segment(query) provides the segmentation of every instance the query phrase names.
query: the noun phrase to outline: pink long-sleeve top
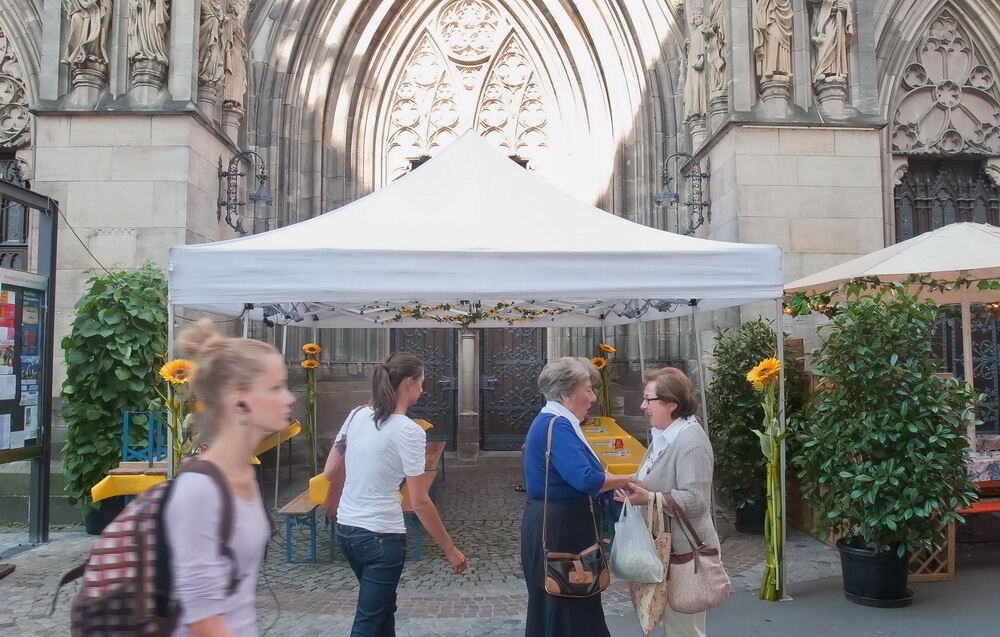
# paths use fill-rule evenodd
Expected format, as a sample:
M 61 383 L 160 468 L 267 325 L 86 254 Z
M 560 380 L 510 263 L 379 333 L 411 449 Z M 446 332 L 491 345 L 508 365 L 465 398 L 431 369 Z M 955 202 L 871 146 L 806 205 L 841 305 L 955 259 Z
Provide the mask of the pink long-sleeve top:
M 188 624 L 216 615 L 222 615 L 227 627 L 235 634 L 242 636 L 258 635 L 255 606 L 256 577 L 270 533 L 270 528 L 258 491 L 250 502 L 233 496 L 233 531 L 228 545 L 235 556 L 240 580 L 236 592 L 227 596 L 232 562 L 219 552 L 219 531 L 223 493 L 209 476 L 196 473 L 181 473 L 176 479 L 167 506 L 165 519 L 167 540 L 170 547 L 173 576 L 173 598 L 181 603 L 181 616 L 173 637 L 189 635 Z

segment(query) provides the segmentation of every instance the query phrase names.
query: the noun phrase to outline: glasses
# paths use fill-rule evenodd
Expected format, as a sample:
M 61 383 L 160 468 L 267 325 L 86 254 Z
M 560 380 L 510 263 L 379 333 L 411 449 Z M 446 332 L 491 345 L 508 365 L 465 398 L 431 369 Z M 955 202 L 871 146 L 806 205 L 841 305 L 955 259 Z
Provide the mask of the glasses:
M 650 403 L 656 401 L 661 401 L 663 400 L 658 397 L 649 397 L 643 396 L 642 404 L 643 403 Z

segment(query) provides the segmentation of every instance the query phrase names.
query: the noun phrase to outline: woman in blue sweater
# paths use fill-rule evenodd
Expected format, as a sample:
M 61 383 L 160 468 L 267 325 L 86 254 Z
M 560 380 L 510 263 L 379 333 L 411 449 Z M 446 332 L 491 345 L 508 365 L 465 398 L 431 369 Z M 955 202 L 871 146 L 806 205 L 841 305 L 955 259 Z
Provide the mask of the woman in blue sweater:
M 533 422 L 527 435 L 524 450 L 525 487 L 528 498 L 522 522 L 521 537 L 521 558 L 528 594 L 525 637 L 609 637 L 599 594 L 586 598 L 553 597 L 544 591 L 545 572 L 542 533 L 546 467 L 545 457 L 549 424 L 553 426 L 548 486 L 547 550 L 555 552 L 577 553 L 599 541 L 591 498 L 602 492 L 622 488 L 635 477 L 606 473 L 597 457 L 585 440 L 580 424 L 596 399 L 593 387 L 599 380 L 599 373 L 586 358 L 564 357 L 548 363 L 539 376 L 539 387 L 548 402 Z

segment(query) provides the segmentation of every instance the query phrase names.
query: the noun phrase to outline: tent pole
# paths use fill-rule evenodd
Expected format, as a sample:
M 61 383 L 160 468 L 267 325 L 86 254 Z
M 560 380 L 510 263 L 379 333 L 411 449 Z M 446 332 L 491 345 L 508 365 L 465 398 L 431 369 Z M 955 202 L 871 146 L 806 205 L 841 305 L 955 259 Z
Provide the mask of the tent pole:
M 174 305 L 168 301 L 167 308 L 167 361 L 173 360 L 174 356 L 174 333 L 175 329 L 174 325 L 175 311 Z M 173 478 L 174 474 L 173 467 L 173 438 L 172 427 L 174 423 L 169 422 L 171 411 L 167 410 L 168 425 L 165 429 L 166 436 L 167 466 L 168 478 Z
M 703 356 L 700 333 L 697 327 L 698 300 L 692 299 L 690 303 L 692 310 L 690 315 L 691 323 L 691 330 L 693 333 L 696 351 L 697 364 L 699 381 L 699 390 L 701 407 L 702 423 L 703 429 L 707 435 L 709 432 L 709 418 L 706 395 L 706 376 L 704 368 Z M 717 526 L 716 513 L 716 496 L 714 488 L 711 493 L 710 509 L 712 518 L 713 526 Z
M 697 326 L 698 300 L 691 300 L 692 311 L 690 315 L 691 321 L 691 330 L 693 334 L 696 350 L 696 354 L 699 382 L 699 391 L 701 404 L 702 420 L 702 426 L 707 435 L 709 431 L 709 417 L 706 396 L 706 376 L 704 367 L 702 347 L 700 333 Z
M 643 332 L 641 320 L 638 316 L 636 322 L 638 346 L 638 350 L 640 367 L 640 373 L 642 378 L 645 378 L 644 346 L 643 341 Z
M 970 303 L 966 294 L 962 296 L 961 309 L 964 376 L 970 390 L 974 390 L 974 377 L 972 339 L 972 320 Z M 970 409 L 969 414 L 970 421 L 967 427 L 967 433 L 970 449 L 975 452 L 977 445 L 977 436 L 974 413 Z
M 781 534 L 779 546 L 779 557 L 776 576 L 779 589 L 782 593 L 783 599 L 791 599 L 786 588 L 785 573 L 785 553 L 787 530 L 786 446 L 784 436 L 786 429 L 785 398 L 785 361 L 783 323 L 783 299 L 778 297 L 775 301 L 776 318 L 775 323 L 776 352 L 780 364 L 779 371 L 778 401 L 779 409 L 779 429 L 782 435 L 779 448 L 780 468 L 780 482 L 782 495 L 781 506 Z
M 245 315 L 243 319 L 243 330 L 242 334 L 243 338 L 249 338 L 249 323 L 250 319 L 248 315 Z
M 279 438 L 278 444 L 276 446 L 276 462 L 274 488 L 274 507 L 277 511 L 278 505 L 279 477 L 280 473 L 280 452 L 281 442 Z M 287 349 L 287 340 L 288 326 L 287 323 L 282 326 L 282 333 L 281 352 L 283 360 L 285 360 Z

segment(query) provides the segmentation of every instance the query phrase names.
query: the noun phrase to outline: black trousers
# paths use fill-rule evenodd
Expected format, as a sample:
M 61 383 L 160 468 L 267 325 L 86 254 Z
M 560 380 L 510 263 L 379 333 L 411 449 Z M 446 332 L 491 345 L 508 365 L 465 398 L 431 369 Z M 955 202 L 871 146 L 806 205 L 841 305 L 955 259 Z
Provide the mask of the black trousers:
M 605 621 L 600 594 L 587 598 L 579 599 L 551 596 L 544 591 L 544 555 L 542 545 L 542 501 L 528 499 L 521 527 L 521 559 L 528 595 L 528 602 L 525 637 L 611 637 Z M 592 545 L 596 541 L 594 523 L 588 502 L 550 502 L 548 506 L 548 547 L 550 551 L 576 553 Z

